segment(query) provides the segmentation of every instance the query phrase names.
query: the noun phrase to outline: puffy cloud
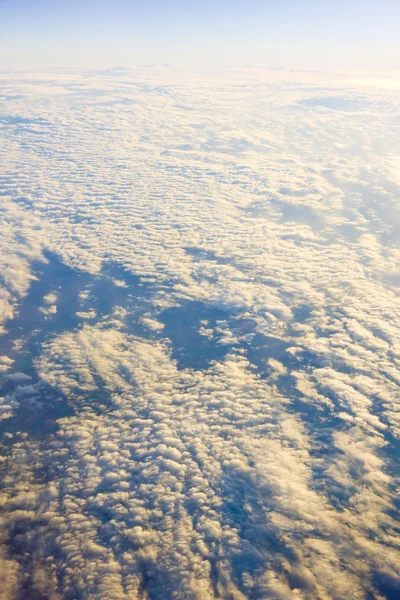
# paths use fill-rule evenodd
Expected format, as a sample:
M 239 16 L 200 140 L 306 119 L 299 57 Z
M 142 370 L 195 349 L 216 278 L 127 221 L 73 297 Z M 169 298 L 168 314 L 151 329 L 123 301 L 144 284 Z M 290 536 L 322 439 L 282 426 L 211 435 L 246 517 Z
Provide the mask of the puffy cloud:
M 92 73 L 4 74 L 3 90 L 14 97 L 1 123 L 3 180 L 0 315 L 3 330 L 0 369 L 4 381 L 0 410 L 7 428 L 1 448 L 3 482 L 0 556 L 3 596 L 8 600 L 25 597 L 122 599 L 133 598 L 297 598 L 301 599 L 388 598 L 398 593 L 400 560 L 396 533 L 394 447 L 399 434 L 398 387 L 400 380 L 398 204 L 398 92 L 334 75 L 275 72 L 253 69 L 208 71 L 161 69 Z M 44 251 L 57 251 L 58 263 Z M 197 359 L 206 350 L 207 361 Z

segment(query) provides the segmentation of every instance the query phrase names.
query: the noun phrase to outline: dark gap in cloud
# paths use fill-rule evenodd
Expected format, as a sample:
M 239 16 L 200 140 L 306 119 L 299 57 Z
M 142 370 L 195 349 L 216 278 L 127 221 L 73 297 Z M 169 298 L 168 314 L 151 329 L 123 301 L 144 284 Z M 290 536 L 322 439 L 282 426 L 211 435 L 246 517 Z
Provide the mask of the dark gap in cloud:
M 3 101 L 21 100 L 26 98 L 26 96 L 18 94 L 14 95 L 0 94 L 0 100 Z
M 348 242 L 353 243 L 357 242 L 362 235 L 363 231 L 359 229 L 354 225 L 350 223 L 344 223 L 335 227 L 336 234 L 330 237 L 333 244 L 338 242 L 338 234 L 344 238 Z
M 387 445 L 380 449 L 379 454 L 383 456 L 386 464 L 386 471 L 391 477 L 395 478 L 395 482 L 400 476 L 400 439 L 393 434 L 389 428 L 383 431 L 382 432 L 383 436 Z M 385 425 L 389 425 L 388 420 L 385 416 L 385 410 L 377 403 L 374 404 L 373 414 L 377 416 Z M 397 483 L 395 483 L 393 487 L 397 488 Z M 395 494 L 397 489 L 392 489 Z M 400 509 L 400 503 L 399 505 L 399 511 Z
M 371 580 L 374 586 L 384 597 L 387 600 L 399 600 L 400 596 L 400 587 L 399 578 L 389 572 L 377 572 L 376 570 L 372 572 Z M 372 598 L 376 598 L 375 594 Z
M 229 317 L 229 313 L 223 309 L 210 306 L 198 301 L 185 301 L 179 306 L 166 309 L 159 315 L 159 319 L 164 325 L 163 334 L 172 342 L 172 358 L 176 360 L 179 369 L 190 368 L 197 370 L 207 369 L 213 361 L 223 360 L 231 346 L 223 344 L 218 344 L 218 337 L 210 339 L 199 332 L 202 325 L 202 321 L 207 323 L 203 327 L 215 329 L 219 321 L 224 321 Z
M 271 368 L 268 363 L 268 359 L 271 358 L 278 360 L 288 367 L 288 362 L 292 362 L 292 357 L 285 352 L 292 344 L 289 342 L 279 338 L 265 335 L 260 333 L 255 333 L 252 338 L 251 342 L 244 342 L 244 348 L 246 352 L 246 356 L 250 363 L 255 366 L 258 373 L 261 377 L 266 378 L 271 374 Z
M 186 247 L 184 249 L 187 254 L 190 255 L 195 262 L 208 261 L 216 262 L 219 264 L 230 264 L 234 262 L 232 257 L 220 257 L 213 251 L 195 247 Z
M 316 353 L 303 351 L 300 355 L 294 356 L 286 352 L 293 342 L 257 333 L 250 343 L 243 343 L 247 358 L 261 377 L 268 380 L 272 373 L 272 369 L 267 362 L 270 357 L 282 363 L 288 369 L 287 373 L 279 376 L 276 381 L 277 388 L 282 396 L 291 401 L 288 410 L 300 418 L 314 443 L 309 455 L 315 459 L 312 464 L 312 474 L 313 486 L 326 494 L 333 506 L 339 509 L 345 506 L 347 501 L 351 497 L 352 491 L 342 486 L 336 485 L 326 486 L 326 470 L 327 466 L 336 453 L 332 454 L 332 450 L 335 446 L 333 434 L 349 429 L 349 424 L 336 415 L 345 409 L 340 403 L 340 399 L 328 389 L 323 389 L 317 385 L 317 390 L 332 402 L 333 406 L 323 405 L 306 397 L 298 388 L 296 378 L 291 374 L 292 370 L 312 373 L 315 369 L 324 366 Z M 385 430 L 383 434 L 389 445 L 382 450 L 383 454 L 391 453 L 393 457 L 387 470 L 394 474 L 397 471 L 395 457 L 399 455 L 399 441 Z M 312 308 L 306 305 L 301 305 L 294 312 L 295 321 L 304 322 L 311 316 Z M 335 370 L 351 375 L 355 370 L 344 365 L 335 365 Z M 382 419 L 383 411 L 380 406 L 374 406 L 374 413 Z M 247 323 L 248 332 L 252 327 Z
M 309 305 L 305 304 L 301 304 L 301 305 L 296 306 L 291 309 L 292 311 L 294 321 L 298 323 L 305 323 L 312 315 L 313 307 Z
M 216 482 L 220 491 L 221 504 L 220 509 L 223 516 L 223 521 L 240 532 L 241 545 L 237 552 L 232 554 L 230 559 L 231 567 L 231 575 L 237 586 L 242 592 L 247 593 L 243 586 L 243 575 L 247 572 L 254 576 L 260 575 L 265 569 L 267 556 L 275 556 L 278 564 L 283 557 L 291 563 L 296 562 L 297 558 L 296 554 L 292 548 L 286 544 L 277 527 L 268 520 L 268 511 L 274 509 L 273 490 L 260 485 L 251 474 L 236 470 L 232 472 L 225 472 Z M 250 598 L 262 598 L 255 592 Z
M 46 526 L 46 521 L 41 521 L 39 517 L 33 521 L 31 519 L 21 517 L 14 521 L 8 531 L 7 546 L 12 557 L 18 561 L 20 569 L 23 573 L 23 577 L 20 577 L 18 582 L 19 588 L 17 593 L 16 600 L 51 600 L 51 596 L 42 593 L 37 587 L 34 582 L 35 548 L 40 546 L 39 542 L 41 526 Z
M 274 216 L 281 223 L 293 222 L 308 225 L 312 228 L 318 231 L 323 229 L 326 222 L 324 216 L 316 211 L 313 207 L 303 204 L 285 201 L 275 197 L 254 201 L 244 208 L 245 213 L 254 218 L 262 217 L 270 219 Z M 292 191 L 287 189 L 281 191 L 286 195 L 292 197 L 303 197 L 314 191 L 308 190 Z
M 0 116 L 0 124 L 9 125 L 21 125 L 38 124 L 42 125 L 45 124 L 50 125 L 49 121 L 45 119 L 41 118 L 31 118 L 19 116 L 3 115 L 5 116 Z
M 59 389 L 53 389 L 41 380 L 36 370 L 35 361 L 39 356 L 44 343 L 65 332 L 81 328 L 86 323 L 93 325 L 111 316 L 114 308 L 119 305 L 131 309 L 126 320 L 128 331 L 143 335 L 143 328 L 137 325 L 133 310 L 148 292 L 148 286 L 141 283 L 140 278 L 130 273 L 120 265 L 110 262 L 105 264 L 102 272 L 98 275 L 74 269 L 63 263 L 55 253 L 46 250 L 43 261 L 34 261 L 31 266 L 33 278 L 28 293 L 23 297 L 13 318 L 5 322 L 6 333 L 0 337 L 0 353 L 14 360 L 12 368 L 0 381 L 0 391 L 3 396 L 19 396 L 19 401 L 12 417 L 0 423 L 0 433 L 20 431 L 28 432 L 30 436 L 44 439 L 58 429 L 57 420 L 63 417 L 73 415 L 75 410 L 70 401 Z M 94 411 L 105 410 L 110 404 L 110 395 L 97 373 L 91 373 L 97 385 L 97 391 L 86 394 L 87 402 Z M 49 312 L 45 300 L 49 294 L 54 294 L 55 312 Z M 85 318 L 90 311 L 94 311 L 94 317 Z M 21 384 L 21 377 L 25 378 L 25 389 Z M 86 292 L 85 297 L 81 299 L 81 294 Z
M 320 230 L 324 227 L 325 223 L 323 216 L 319 215 L 314 209 L 308 206 L 283 202 L 279 204 L 282 215 L 280 222 L 294 222 L 307 225 L 316 230 Z
M 335 96 L 327 96 L 323 97 L 314 97 L 302 99 L 298 101 L 299 105 L 311 108 L 317 107 L 318 108 L 322 108 L 337 111 L 353 112 L 361 110 L 365 107 L 365 102 L 360 99 Z

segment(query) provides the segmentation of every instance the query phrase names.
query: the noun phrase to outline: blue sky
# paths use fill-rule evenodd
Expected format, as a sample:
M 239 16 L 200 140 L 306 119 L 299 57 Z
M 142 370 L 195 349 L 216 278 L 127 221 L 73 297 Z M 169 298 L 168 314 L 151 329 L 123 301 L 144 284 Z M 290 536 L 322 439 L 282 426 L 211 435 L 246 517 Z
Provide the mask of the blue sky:
M 396 0 L 243 0 L 192 1 L 139 0 L 0 0 L 1 37 L 0 42 L 0 67 L 17 66 L 22 67 L 55 65 L 72 66 L 111 66 L 171 62 L 176 63 L 215 64 L 238 63 L 298 67 L 339 67 L 396 68 L 400 63 L 400 46 L 398 31 L 400 20 L 400 2 Z

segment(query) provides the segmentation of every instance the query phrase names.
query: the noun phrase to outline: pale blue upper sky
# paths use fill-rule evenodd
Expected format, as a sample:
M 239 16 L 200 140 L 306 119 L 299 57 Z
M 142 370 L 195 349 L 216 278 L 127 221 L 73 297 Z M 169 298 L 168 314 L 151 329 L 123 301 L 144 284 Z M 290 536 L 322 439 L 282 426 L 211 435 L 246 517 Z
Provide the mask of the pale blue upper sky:
M 400 68 L 400 0 L 146 0 L 0 0 L 0 67 L 31 67 L 56 65 L 105 67 L 166 62 L 202 64 L 221 64 L 234 63 L 297 67 Z

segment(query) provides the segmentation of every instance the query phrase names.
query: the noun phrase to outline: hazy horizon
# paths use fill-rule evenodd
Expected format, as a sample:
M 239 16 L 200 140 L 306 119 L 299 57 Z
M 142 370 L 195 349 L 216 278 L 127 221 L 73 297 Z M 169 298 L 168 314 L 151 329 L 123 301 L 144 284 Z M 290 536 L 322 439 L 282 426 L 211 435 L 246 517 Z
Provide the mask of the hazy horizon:
M 231 0 L 198 2 L 164 1 L 143 2 L 132 0 L 78 0 L 54 2 L 47 0 L 17 0 L 11 1 L 3 0 L 0 4 L 0 18 L 2 27 L 0 67 L 38 68 L 51 64 L 76 67 L 107 68 L 120 64 L 124 65 L 175 62 L 187 64 L 249 64 L 304 68 L 335 68 L 398 69 L 400 61 L 400 43 L 398 33 L 400 17 L 400 4 L 395 0 L 340 0 L 336 2 L 320 2 L 316 0 Z

